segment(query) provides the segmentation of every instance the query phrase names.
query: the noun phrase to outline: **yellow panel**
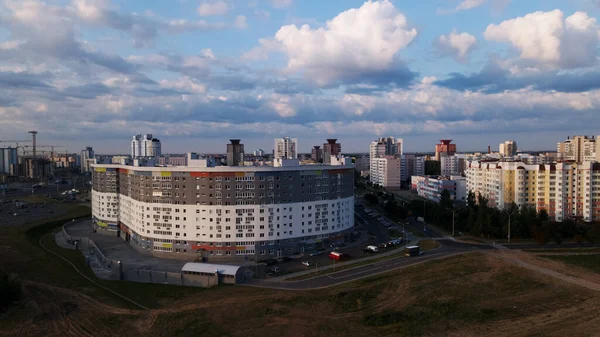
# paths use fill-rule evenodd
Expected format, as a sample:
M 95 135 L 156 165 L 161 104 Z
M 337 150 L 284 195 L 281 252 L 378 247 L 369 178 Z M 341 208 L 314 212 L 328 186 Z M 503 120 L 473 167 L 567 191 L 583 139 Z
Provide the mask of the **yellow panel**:
M 164 177 L 171 177 L 171 172 L 161 172 L 161 176 Z
M 95 168 L 95 171 L 98 172 L 106 172 L 106 168 Z
M 244 250 L 247 248 L 244 246 L 236 246 L 236 250 Z
M 172 246 L 172 243 L 164 243 L 163 242 L 162 247 L 167 248 L 172 248 L 173 244 Z
M 245 175 L 245 173 L 243 172 L 235 172 L 235 176 L 238 177 L 244 177 Z
M 315 171 L 316 176 L 317 175 L 321 175 L 322 173 L 322 171 L 318 170 L 320 171 Z
M 97 225 L 100 227 L 107 227 L 107 224 L 103 222 L 97 222 Z

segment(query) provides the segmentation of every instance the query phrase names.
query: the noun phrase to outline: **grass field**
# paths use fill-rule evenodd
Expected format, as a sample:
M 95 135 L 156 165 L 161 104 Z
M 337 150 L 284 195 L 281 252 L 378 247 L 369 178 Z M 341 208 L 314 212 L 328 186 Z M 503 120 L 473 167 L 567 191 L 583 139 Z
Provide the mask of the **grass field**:
M 27 286 L 28 301 L 3 316 L 11 322 L 11 327 L 0 328 L 0 334 L 15 335 L 17 330 L 25 335 L 80 335 L 87 331 L 93 331 L 95 336 L 268 336 L 499 336 L 537 336 L 596 335 L 600 332 L 600 319 L 596 316 L 600 300 L 598 294 L 576 287 L 562 285 L 481 253 L 473 253 L 410 267 L 394 273 L 389 273 L 328 289 L 313 291 L 285 291 L 236 286 L 221 286 L 181 297 L 168 306 L 153 311 L 134 311 L 106 305 L 84 297 L 70 290 L 49 290 L 36 285 Z M 32 308 L 38 308 L 36 314 L 26 313 Z M 75 308 L 65 315 L 65 308 Z
M 600 253 L 600 247 L 591 247 L 589 248 L 566 248 L 544 249 L 530 249 L 524 250 L 524 251 L 532 253 L 592 253 L 596 252 Z
M 584 268 L 597 273 L 600 273 L 600 254 L 589 254 L 587 255 L 542 255 L 542 257 L 562 262 L 568 264 Z

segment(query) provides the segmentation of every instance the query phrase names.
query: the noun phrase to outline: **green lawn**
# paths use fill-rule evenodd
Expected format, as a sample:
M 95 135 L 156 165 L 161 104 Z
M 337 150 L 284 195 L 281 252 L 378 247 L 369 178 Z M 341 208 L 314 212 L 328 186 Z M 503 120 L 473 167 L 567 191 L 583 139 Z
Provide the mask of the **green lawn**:
M 546 255 L 542 257 L 562 262 L 568 264 L 584 268 L 597 273 L 600 273 L 600 254 L 592 254 L 588 255 Z
M 595 247 L 591 248 L 567 248 L 545 249 L 527 249 L 523 251 L 534 253 L 588 253 L 592 253 L 596 252 L 600 253 L 600 247 Z

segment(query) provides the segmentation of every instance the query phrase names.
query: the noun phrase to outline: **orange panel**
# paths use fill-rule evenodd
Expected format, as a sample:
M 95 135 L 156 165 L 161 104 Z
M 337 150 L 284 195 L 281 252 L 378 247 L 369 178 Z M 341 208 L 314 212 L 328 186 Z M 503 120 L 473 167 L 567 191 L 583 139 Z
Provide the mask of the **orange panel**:
M 190 176 L 193 177 L 207 177 L 211 174 L 208 172 L 190 172 Z

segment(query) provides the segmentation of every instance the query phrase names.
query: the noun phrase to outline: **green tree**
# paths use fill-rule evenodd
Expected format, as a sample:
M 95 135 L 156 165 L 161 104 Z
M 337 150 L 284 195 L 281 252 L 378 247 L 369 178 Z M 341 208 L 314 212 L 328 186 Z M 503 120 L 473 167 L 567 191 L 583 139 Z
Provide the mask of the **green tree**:
M 377 205 L 379 201 L 377 196 L 373 193 L 367 193 L 364 195 L 364 199 L 369 203 L 372 205 Z
M 443 208 L 452 208 L 453 204 L 453 201 L 451 197 L 450 193 L 447 189 L 443 189 L 440 195 L 440 200 L 439 205 Z

